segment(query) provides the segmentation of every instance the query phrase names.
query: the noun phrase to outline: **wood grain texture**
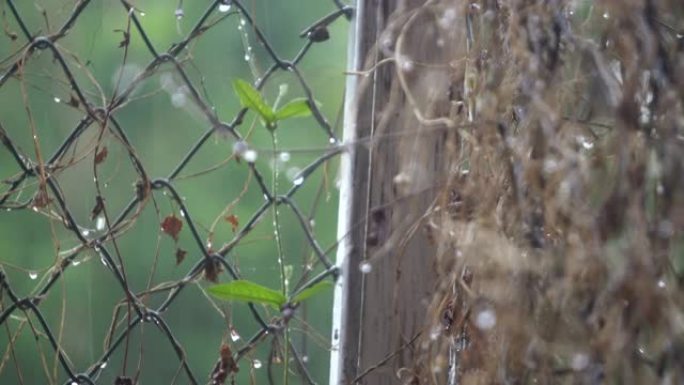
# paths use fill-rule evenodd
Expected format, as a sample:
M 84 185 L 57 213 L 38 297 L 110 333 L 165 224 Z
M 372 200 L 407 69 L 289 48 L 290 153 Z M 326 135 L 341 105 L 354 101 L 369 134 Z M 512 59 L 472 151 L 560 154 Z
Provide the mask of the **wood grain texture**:
M 449 170 L 446 147 L 454 140 L 445 124 L 428 123 L 424 120 L 450 115 L 449 91 L 453 75 L 449 60 L 457 56 L 456 51 L 465 49 L 458 41 L 458 28 L 451 24 L 442 29 L 437 21 L 445 8 L 432 2 L 416 1 L 376 0 L 360 2 L 359 14 L 361 18 L 360 49 L 365 69 L 376 68 L 368 77 L 361 78 L 356 103 L 356 138 L 373 138 L 367 146 L 355 146 L 353 158 L 353 204 L 351 223 L 356 224 L 350 236 L 351 245 L 346 274 L 347 303 L 346 328 L 340 347 L 345 361 L 341 383 L 350 384 L 362 373 L 361 384 L 396 384 L 404 381 L 396 376 L 400 367 L 411 367 L 414 345 L 396 352 L 418 333 L 423 331 L 436 275 L 436 247 L 430 242 L 424 218 L 442 190 Z M 373 269 L 370 273 L 362 274 L 358 266 L 367 260 Z M 393 62 L 375 67 L 376 63 L 389 57 Z

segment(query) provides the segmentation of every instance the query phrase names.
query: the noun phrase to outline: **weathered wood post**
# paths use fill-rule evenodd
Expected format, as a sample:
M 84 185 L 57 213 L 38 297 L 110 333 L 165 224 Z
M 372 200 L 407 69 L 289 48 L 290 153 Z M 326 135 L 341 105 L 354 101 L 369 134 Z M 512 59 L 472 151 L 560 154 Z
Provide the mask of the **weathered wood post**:
M 432 52 L 439 30 L 418 31 L 422 17 L 413 11 L 424 1 L 358 0 L 348 59 L 350 72 L 365 70 L 372 71 L 348 78 L 344 138 L 351 151 L 343 156 L 338 235 L 341 241 L 336 258 L 343 274 L 336 287 L 330 384 L 388 384 L 401 383 L 396 371 L 413 363 L 411 349 L 406 347 L 423 328 L 433 286 L 436 248 L 429 242 L 424 215 L 434 203 L 447 162 L 441 161 L 446 140 L 446 127 L 438 122 L 427 123 L 414 113 L 418 107 L 424 116 L 449 114 L 447 96 L 450 82 L 448 69 L 414 71 L 414 61 L 437 60 Z M 403 39 L 402 56 L 397 58 L 398 44 Z M 403 26 L 412 21 L 417 27 L 408 30 Z M 404 71 L 400 82 L 397 78 L 397 70 Z M 407 86 L 413 94 L 407 98 Z

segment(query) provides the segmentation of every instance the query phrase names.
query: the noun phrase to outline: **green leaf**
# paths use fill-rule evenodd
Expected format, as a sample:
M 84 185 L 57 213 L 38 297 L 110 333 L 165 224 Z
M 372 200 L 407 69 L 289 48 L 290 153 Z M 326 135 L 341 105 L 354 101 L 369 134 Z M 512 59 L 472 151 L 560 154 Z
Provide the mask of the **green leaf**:
M 279 292 L 247 280 L 236 280 L 228 283 L 210 286 L 207 291 L 214 296 L 223 300 L 231 300 L 245 302 L 251 302 L 272 305 L 278 309 L 287 302 L 287 298 Z
M 306 117 L 311 115 L 311 111 L 307 98 L 298 98 L 294 99 L 286 104 L 275 113 L 275 117 L 277 120 L 281 120 L 293 117 Z
M 322 281 L 306 289 L 295 295 L 291 302 L 300 302 L 321 292 L 329 287 L 333 287 L 333 283 L 329 281 Z
M 253 87 L 250 83 L 240 79 L 236 79 L 233 83 L 234 90 L 240 101 L 242 106 L 248 108 L 253 109 L 262 119 L 267 127 L 273 125 L 276 119 L 275 114 L 270 106 L 265 101 L 259 91 Z

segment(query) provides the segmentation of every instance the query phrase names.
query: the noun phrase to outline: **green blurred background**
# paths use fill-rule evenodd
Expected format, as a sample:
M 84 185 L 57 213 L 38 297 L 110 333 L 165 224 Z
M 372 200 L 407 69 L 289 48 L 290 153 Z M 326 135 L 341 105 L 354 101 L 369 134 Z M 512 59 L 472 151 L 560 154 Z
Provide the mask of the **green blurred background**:
M 128 104 L 114 113 L 151 178 L 166 177 L 210 125 L 191 101 L 176 72 L 167 63 L 137 87 Z M 92 249 L 81 253 L 39 306 L 76 372 L 83 372 L 101 356 L 116 306 L 124 297 L 120 286 Z M 126 59 L 120 46 L 128 23 L 127 11 L 118 1 L 93 0 L 58 46 L 91 104 L 100 106 L 109 101 L 117 86 L 122 88 L 153 59 L 133 27 Z M 85 114 L 67 103 L 73 95 L 61 70 L 48 50 L 31 55 L 21 70 L 23 82 L 16 76 L 0 87 L 0 123 L 25 156 L 37 159 L 32 134 L 33 125 L 43 159 L 50 156 Z M 217 248 L 235 236 L 224 216 L 233 214 L 243 225 L 264 199 L 245 162 L 230 161 L 234 141 L 226 135 L 213 135 L 174 182 L 206 242 Z M 231 84 L 237 78 L 253 81 L 273 63 L 248 27 L 240 30 L 241 18 L 233 6 L 226 17 L 193 41 L 179 58 L 191 80 L 222 121 L 230 122 L 240 108 Z M 199 289 L 209 284 L 203 279 L 188 285 L 163 316 L 186 353 L 189 365 L 201 383 L 207 381 L 223 340 L 238 348 L 259 329 L 245 305 L 214 302 Z M 178 205 L 158 190 L 115 246 L 123 259 L 130 287 L 137 293 L 162 283 L 180 280 L 202 256 L 185 225 L 177 243 L 160 231 L 160 221 L 169 214 L 180 215 Z M 43 287 L 64 252 L 78 245 L 78 240 L 48 213 L 57 206 L 39 209 L 3 210 L 0 214 L 0 263 L 14 292 L 23 298 Z M 295 174 L 329 148 L 328 137 L 313 117 L 283 121 L 277 130 L 278 148 L 288 154 L 273 153 L 270 135 L 250 112 L 238 130 L 258 153 L 257 168 L 270 180 L 276 168 L 280 193 L 291 187 Z M 67 376 L 55 360 L 55 355 L 39 326 L 35 332 L 25 321 L 28 313 L 14 312 L 0 330 L 1 365 L 0 384 L 41 384 L 66 382 Z M 330 40 L 314 45 L 298 67 L 339 137 L 342 133 L 337 122 L 341 111 L 348 22 L 342 17 L 330 27 Z M 330 0 L 247 0 L 243 2 L 280 56 L 291 60 L 305 42 L 298 33 L 336 7 Z M 140 384 L 171 384 L 180 366 L 170 342 L 150 323 L 131 334 L 126 365 L 122 346 L 110 360 L 96 383 L 112 384 L 117 375 L 135 376 L 140 367 Z M 94 151 L 100 128 L 94 124 L 78 140 L 55 176 L 78 224 L 90 238 L 101 234 L 90 214 L 95 204 Z M 139 20 L 159 53 L 184 37 L 212 1 L 133 1 Z M 292 325 L 292 339 L 307 359 L 313 377 L 319 382 L 327 382 L 332 291 L 309 300 Z M 312 232 L 324 248 L 335 245 L 337 160 L 308 177 L 295 199 L 304 213 L 312 212 Z M 271 212 L 228 256 L 245 278 L 279 290 L 280 282 Z M 134 194 L 138 177 L 120 141 L 107 132 L 100 142 L 109 152 L 96 171 L 109 216 L 115 217 Z M 305 273 L 310 276 L 321 271 L 297 221 L 288 208 L 279 209 L 285 264 L 292 267 L 292 287 Z M 74 0 L 15 1 L 18 12 L 34 35 L 53 33 L 73 11 Z M 2 74 L 25 50 L 25 40 L 6 3 L 1 5 L 4 34 L 0 38 Z M 240 363 L 237 383 L 264 383 L 271 344 L 269 338 Z M 267 83 L 262 94 L 272 104 L 282 84 L 289 85 L 284 101 L 304 94 L 294 74 L 278 71 Z M 0 180 L 6 180 L 21 171 L 6 149 L 0 148 Z M 38 187 L 32 178 L 6 204 L 29 201 Z M 163 293 L 147 297 L 146 305 L 157 307 L 167 296 Z M 273 364 L 274 383 L 282 383 L 282 364 Z M 177 265 L 175 254 L 177 247 L 187 250 L 186 260 Z M 228 327 L 233 326 L 241 339 L 233 342 Z M 227 15 L 215 10 L 208 24 Z M 189 383 L 181 371 L 174 383 Z M 222 216 L 225 207 L 238 198 L 236 205 Z M 218 217 L 217 226 L 211 238 L 208 230 Z M 276 315 L 260 307 L 267 320 Z M 12 302 L 3 294 L 3 310 Z M 183 18 L 176 18 L 176 9 L 183 9 Z M 114 254 L 116 248 L 110 241 L 107 248 Z M 217 307 L 230 316 L 224 320 Z M 225 272 L 219 280 L 229 281 Z M 27 316 L 34 326 L 37 318 Z

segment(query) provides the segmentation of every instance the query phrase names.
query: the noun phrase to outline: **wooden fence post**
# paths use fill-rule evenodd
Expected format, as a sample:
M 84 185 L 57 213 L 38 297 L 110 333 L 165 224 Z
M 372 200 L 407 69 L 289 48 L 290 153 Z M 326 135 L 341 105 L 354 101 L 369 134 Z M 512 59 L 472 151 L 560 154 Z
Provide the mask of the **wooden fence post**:
M 435 181 L 438 175 L 444 137 L 425 134 L 403 95 L 396 81 L 396 63 L 373 67 L 383 58 L 382 45 L 384 40 L 392 41 L 396 36 L 386 36 L 388 23 L 401 24 L 401 19 L 392 21 L 391 15 L 399 8 L 402 15 L 423 1 L 373 0 L 358 0 L 349 51 L 349 71 L 375 69 L 366 75 L 349 76 L 347 87 L 344 139 L 350 150 L 343 156 L 338 235 L 342 241 L 338 247 L 337 261 L 342 273 L 335 290 L 330 384 L 393 384 L 402 382 L 397 376 L 398 369 L 412 364 L 411 349 L 404 349 L 423 328 L 434 280 L 434 258 L 436 251 L 424 230 L 423 215 L 435 198 Z M 416 177 L 424 178 L 422 182 L 415 181 Z

